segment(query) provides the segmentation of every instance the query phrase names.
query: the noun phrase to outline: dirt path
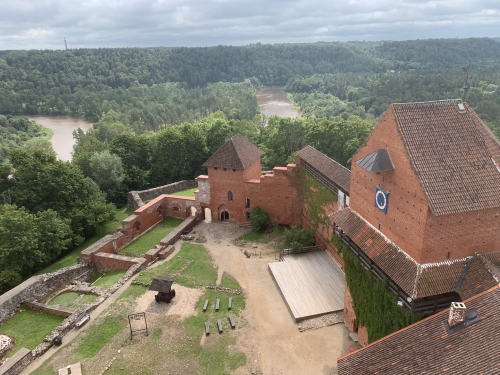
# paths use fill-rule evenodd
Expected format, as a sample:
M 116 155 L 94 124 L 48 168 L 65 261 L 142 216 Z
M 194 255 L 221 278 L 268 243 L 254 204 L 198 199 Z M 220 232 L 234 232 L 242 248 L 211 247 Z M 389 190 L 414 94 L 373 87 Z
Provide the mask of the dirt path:
M 226 272 L 236 279 L 243 288 L 247 297 L 244 316 L 248 323 L 239 334 L 238 346 L 247 356 L 247 365 L 239 370 L 236 374 L 261 373 L 266 375 L 321 374 L 336 374 L 336 359 L 347 352 L 349 345 L 347 329 L 341 324 L 300 333 L 268 269 L 268 263 L 274 260 L 274 251 L 267 246 L 258 245 L 257 249 L 247 246 L 246 250 L 259 254 L 247 259 L 239 248 L 232 244 L 230 240 L 238 230 L 230 224 L 212 223 L 208 229 L 205 224 L 198 224 L 207 234 L 207 242 L 204 244 L 214 259 L 218 267 L 219 274 Z

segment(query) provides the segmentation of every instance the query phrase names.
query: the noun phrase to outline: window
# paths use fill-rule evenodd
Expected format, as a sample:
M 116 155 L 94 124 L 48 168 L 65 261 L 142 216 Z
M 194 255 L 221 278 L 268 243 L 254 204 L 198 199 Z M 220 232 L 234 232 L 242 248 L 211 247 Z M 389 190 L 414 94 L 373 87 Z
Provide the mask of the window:
M 214 167 L 214 170 L 217 170 L 217 167 Z
M 173 213 L 174 212 L 179 212 L 180 210 L 180 208 L 175 206 L 172 208 Z
M 228 168 L 223 168 L 223 171 L 226 171 L 227 169 Z
M 250 208 L 250 199 L 246 198 L 248 199 L 245 199 L 245 208 Z
M 227 194 L 228 200 L 230 202 L 234 201 L 233 200 L 233 194 L 230 190 Z
M 232 169 L 233 172 L 236 172 L 236 169 Z

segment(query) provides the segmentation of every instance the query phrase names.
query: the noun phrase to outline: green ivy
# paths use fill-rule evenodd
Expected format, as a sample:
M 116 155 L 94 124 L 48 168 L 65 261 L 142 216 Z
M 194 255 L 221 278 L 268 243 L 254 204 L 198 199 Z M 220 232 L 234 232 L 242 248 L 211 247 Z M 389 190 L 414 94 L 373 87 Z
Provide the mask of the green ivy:
M 289 177 L 292 185 L 298 190 L 303 200 L 306 207 L 306 215 L 311 222 L 316 226 L 320 224 L 329 227 L 331 224 L 325 207 L 332 204 L 337 201 L 337 195 L 327 188 L 320 182 L 308 173 L 304 168 L 300 168 L 297 173 Z
M 396 297 L 388 288 L 387 280 L 381 281 L 376 279 L 370 271 L 365 269 L 358 258 L 347 247 L 338 236 L 332 235 L 332 241 L 340 252 L 343 254 L 345 276 L 353 301 L 353 308 L 359 324 L 367 328 L 369 343 L 373 342 L 422 319 L 420 314 L 412 314 L 407 308 L 398 306 Z

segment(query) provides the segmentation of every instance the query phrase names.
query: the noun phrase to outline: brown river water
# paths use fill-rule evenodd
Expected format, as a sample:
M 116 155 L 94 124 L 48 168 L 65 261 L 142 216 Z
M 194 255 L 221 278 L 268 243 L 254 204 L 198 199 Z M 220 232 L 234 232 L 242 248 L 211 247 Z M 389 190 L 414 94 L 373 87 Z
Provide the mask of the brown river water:
M 293 109 L 293 104 L 287 97 L 282 87 L 267 87 L 269 88 L 264 88 L 256 92 L 258 103 L 261 108 L 261 112 L 267 116 L 271 116 L 275 115 L 281 117 L 300 118 L 300 111 L 294 108 Z
M 58 159 L 65 161 L 70 161 L 72 157 L 71 153 L 75 142 L 72 133 L 79 128 L 86 132 L 88 129 L 92 128 L 92 123 L 83 119 L 67 116 L 49 116 L 29 115 L 27 117 L 43 126 L 51 129 L 54 133 L 51 142 L 55 151 L 58 155 Z

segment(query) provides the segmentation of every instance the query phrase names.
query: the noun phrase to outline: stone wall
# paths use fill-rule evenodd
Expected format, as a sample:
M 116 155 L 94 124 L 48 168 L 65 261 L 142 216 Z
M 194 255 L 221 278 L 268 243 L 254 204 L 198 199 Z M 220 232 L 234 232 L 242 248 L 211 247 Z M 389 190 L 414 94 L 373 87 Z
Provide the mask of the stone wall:
M 119 270 L 128 269 L 135 264 L 139 264 L 143 269 L 147 263 L 147 259 L 143 258 L 137 258 L 115 254 L 99 253 L 94 255 L 94 262 L 98 270 Z
M 31 362 L 32 358 L 32 352 L 26 348 L 22 348 L 11 357 L 6 360 L 0 367 L 0 375 L 17 375 Z
M 127 201 L 127 205 L 136 209 L 144 205 L 143 201 L 147 201 L 158 197 L 163 194 L 171 194 L 175 192 L 193 188 L 197 186 L 197 180 L 185 180 L 177 182 L 171 184 L 165 185 L 150 189 L 141 191 L 132 191 L 128 193 Z
M 21 304 L 28 299 L 41 300 L 57 289 L 67 284 L 70 280 L 75 279 L 88 271 L 92 266 L 88 263 L 80 263 L 78 265 L 64 268 L 55 272 L 32 277 L 21 284 L 0 296 L 0 324 L 4 323 L 16 312 Z
M 160 241 L 160 245 L 165 246 L 172 245 L 180 239 L 180 237 L 184 231 L 190 229 L 196 225 L 198 223 L 199 219 L 195 216 L 191 216 L 185 220 L 165 237 Z
M 72 315 L 76 310 L 68 308 L 61 306 L 52 306 L 36 302 L 35 300 L 29 299 L 24 302 L 27 307 L 34 311 L 41 311 L 46 312 L 53 315 L 65 317 L 66 318 Z

